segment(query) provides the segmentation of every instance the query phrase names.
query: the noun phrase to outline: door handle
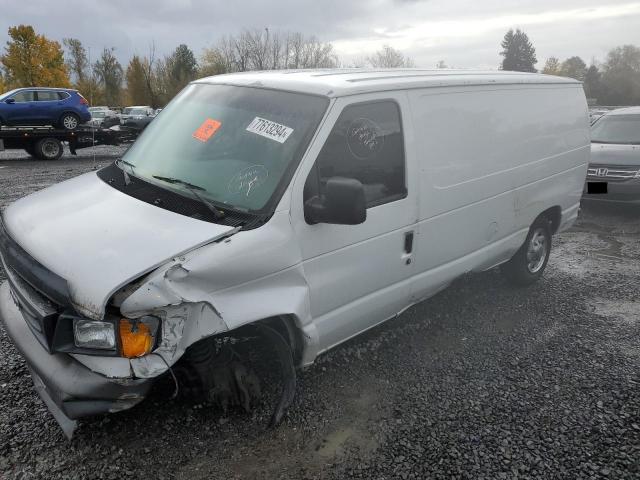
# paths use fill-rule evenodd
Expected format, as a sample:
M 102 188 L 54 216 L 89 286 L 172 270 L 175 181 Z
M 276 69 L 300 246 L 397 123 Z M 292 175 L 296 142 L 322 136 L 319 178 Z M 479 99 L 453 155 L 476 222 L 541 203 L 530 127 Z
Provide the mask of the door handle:
M 405 254 L 409 254 L 412 253 L 413 246 L 414 232 L 412 231 L 408 231 L 410 232 L 405 232 L 404 241 L 404 250 Z

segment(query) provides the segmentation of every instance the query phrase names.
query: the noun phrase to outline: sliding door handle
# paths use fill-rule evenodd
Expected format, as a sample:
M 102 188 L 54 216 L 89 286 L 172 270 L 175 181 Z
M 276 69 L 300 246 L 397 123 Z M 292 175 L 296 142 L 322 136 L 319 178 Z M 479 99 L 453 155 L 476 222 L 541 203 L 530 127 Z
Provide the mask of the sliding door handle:
M 413 247 L 414 232 L 412 231 L 408 231 L 410 232 L 405 232 L 404 241 L 404 251 L 407 255 L 408 254 L 412 253 Z

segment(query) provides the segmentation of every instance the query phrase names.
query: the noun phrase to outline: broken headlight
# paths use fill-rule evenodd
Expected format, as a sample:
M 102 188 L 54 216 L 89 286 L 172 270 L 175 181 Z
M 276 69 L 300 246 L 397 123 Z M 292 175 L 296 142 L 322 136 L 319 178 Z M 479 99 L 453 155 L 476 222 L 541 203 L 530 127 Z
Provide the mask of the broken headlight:
M 119 330 L 122 351 L 122 356 L 128 358 L 134 358 L 143 356 L 151 352 L 156 345 L 159 338 L 160 322 L 159 318 L 151 315 L 147 315 L 137 319 L 120 318 Z
M 110 322 L 99 321 L 75 318 L 73 321 L 74 343 L 76 347 L 83 348 L 110 350 L 115 350 L 116 346 L 116 338 L 114 324 Z

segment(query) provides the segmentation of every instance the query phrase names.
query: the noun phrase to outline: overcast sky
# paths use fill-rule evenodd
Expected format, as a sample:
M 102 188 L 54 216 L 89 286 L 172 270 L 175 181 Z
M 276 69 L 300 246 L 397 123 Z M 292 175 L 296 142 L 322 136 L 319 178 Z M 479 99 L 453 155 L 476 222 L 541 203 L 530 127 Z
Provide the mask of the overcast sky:
M 79 38 L 96 55 L 105 46 L 116 48 L 117 55 L 124 63 L 133 53 L 146 54 L 152 41 L 160 54 L 170 53 L 179 43 L 187 43 L 199 57 L 202 48 L 213 45 L 221 35 L 238 32 L 244 28 L 268 28 L 272 31 L 298 31 L 333 42 L 340 57 L 345 62 L 366 56 L 387 43 L 414 59 L 417 67 L 433 67 L 440 59 L 450 66 L 461 68 L 496 68 L 500 61 L 499 44 L 507 28 L 520 27 L 528 34 L 536 49 L 540 70 L 548 56 L 567 57 L 579 54 L 588 64 L 593 57 L 602 61 L 610 48 L 624 44 L 640 44 L 640 3 L 627 0 L 226 0 L 215 1 L 195 0 L 0 0 L 0 40 L 4 46 L 9 26 L 25 23 L 33 25 L 37 32 L 60 41 L 65 37 Z

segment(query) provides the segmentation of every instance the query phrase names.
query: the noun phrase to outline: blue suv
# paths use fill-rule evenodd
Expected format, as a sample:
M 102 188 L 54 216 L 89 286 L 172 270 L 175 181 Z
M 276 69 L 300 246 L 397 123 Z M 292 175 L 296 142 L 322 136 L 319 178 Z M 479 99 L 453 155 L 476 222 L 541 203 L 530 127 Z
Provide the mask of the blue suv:
M 16 89 L 0 95 L 0 126 L 52 125 L 67 130 L 75 130 L 79 124 L 87 122 L 91 119 L 87 101 L 78 91 L 70 89 L 29 87 Z

